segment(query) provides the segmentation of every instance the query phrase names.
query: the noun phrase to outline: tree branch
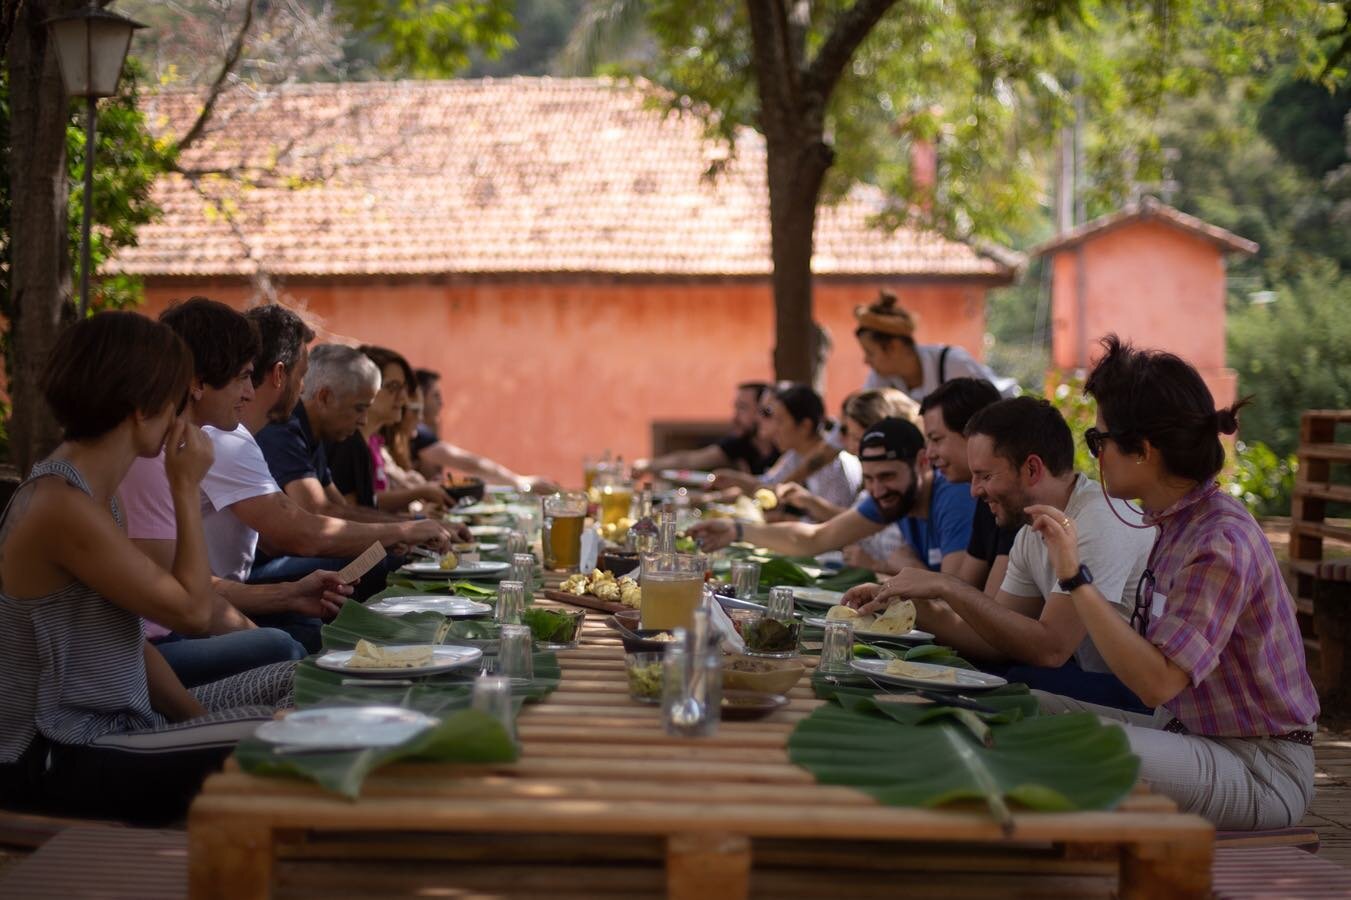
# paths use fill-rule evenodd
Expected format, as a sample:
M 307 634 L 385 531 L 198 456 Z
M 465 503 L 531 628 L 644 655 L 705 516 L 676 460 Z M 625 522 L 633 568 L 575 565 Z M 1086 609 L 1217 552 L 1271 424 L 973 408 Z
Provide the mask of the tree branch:
M 787 17 L 782 0 L 747 0 L 746 4 L 752 39 L 752 49 L 757 89 L 760 99 L 761 128 L 767 131 L 781 131 L 786 124 L 785 113 L 795 117 L 799 105 L 801 72 L 792 62 L 787 33 Z
M 220 71 L 208 91 L 203 107 L 196 120 L 177 144 L 177 148 L 180 152 L 186 149 L 200 138 L 213 114 L 215 106 L 225 87 L 226 82 L 238 63 L 242 55 L 246 36 L 252 25 L 257 0 L 246 0 L 243 21 L 228 49 Z
M 803 90 L 817 92 L 824 98 L 830 95 L 845 67 L 862 42 L 881 19 L 899 0 L 857 0 L 848 10 L 842 13 L 815 58 L 807 68 L 803 83 Z

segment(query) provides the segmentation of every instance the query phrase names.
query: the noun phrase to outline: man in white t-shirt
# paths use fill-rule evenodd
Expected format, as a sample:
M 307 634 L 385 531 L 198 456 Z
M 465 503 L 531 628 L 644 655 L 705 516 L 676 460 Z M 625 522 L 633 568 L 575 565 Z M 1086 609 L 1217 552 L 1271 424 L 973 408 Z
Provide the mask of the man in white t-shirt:
M 1075 610 L 1069 594 L 1073 587 L 1058 580 L 1042 540 L 1026 527 L 1015 538 L 1003 584 L 993 598 L 955 578 L 918 569 L 906 569 L 882 586 L 862 586 L 849 592 L 845 602 L 870 612 L 900 597 L 915 600 L 918 627 L 985 668 L 1007 666 L 1006 678 L 1103 705 L 1140 710 L 1144 705 L 1111 674 Z M 973 494 L 988 504 L 1000 528 L 1015 528 L 1026 521 L 1025 508 L 1038 503 L 1052 504 L 1076 521 L 1080 556 L 1088 570 L 1077 575 L 1091 580 L 1125 620 L 1129 619 L 1156 530 L 1142 525 L 1140 514 L 1126 507 L 1112 508 L 1099 484 L 1073 471 L 1073 438 L 1061 414 L 1045 401 L 1024 397 L 997 402 L 974 415 L 965 428 Z

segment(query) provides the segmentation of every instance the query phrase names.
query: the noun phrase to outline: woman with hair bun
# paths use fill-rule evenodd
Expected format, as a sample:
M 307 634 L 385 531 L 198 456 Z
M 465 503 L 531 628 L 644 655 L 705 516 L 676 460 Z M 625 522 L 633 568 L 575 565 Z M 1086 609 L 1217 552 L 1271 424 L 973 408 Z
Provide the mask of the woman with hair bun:
M 1077 555 L 1075 522 L 1047 505 L 1028 508 L 1033 527 L 1046 543 L 1061 583 L 1107 664 L 1155 712 L 1151 717 L 1097 707 L 1053 695 L 1039 695 L 1044 712 L 1087 710 L 1125 724 L 1133 751 L 1142 758 L 1141 778 L 1187 811 L 1200 814 L 1224 829 L 1271 829 L 1299 823 L 1312 798 L 1314 781 L 1312 737 L 1320 705 L 1307 671 L 1295 607 L 1269 542 L 1247 509 L 1215 483 L 1226 454 L 1218 435 L 1237 431 L 1237 412 L 1247 401 L 1219 411 L 1197 370 L 1173 354 L 1133 348 L 1113 335 L 1102 340 L 1106 353 L 1092 371 L 1084 389 L 1099 404 L 1096 426 L 1085 433 L 1089 448 L 1099 462 L 1103 489 L 1112 498 L 1141 501 L 1145 525 L 1159 528 L 1148 564 L 1137 588 L 1134 614 L 1128 624 L 1099 593 Z

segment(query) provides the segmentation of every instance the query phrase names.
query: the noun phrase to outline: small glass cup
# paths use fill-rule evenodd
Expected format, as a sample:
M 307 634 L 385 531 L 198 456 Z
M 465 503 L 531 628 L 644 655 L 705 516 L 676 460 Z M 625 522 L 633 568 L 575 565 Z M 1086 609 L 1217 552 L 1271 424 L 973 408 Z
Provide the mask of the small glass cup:
M 661 704 L 663 699 L 663 652 L 643 652 L 627 654 L 625 660 L 630 698 L 640 703 L 653 704 Z
M 535 558 L 533 554 L 521 552 L 512 554 L 511 559 L 510 580 L 520 582 L 528 592 L 532 589 L 534 581 L 534 574 Z
M 754 601 L 757 597 L 760 574 L 760 565 L 757 561 L 744 560 L 731 562 L 730 575 L 731 583 L 734 589 L 734 598 L 741 600 Z
M 527 684 L 533 681 L 533 650 L 531 629 L 526 625 L 508 624 L 501 627 L 501 637 L 496 665 L 495 674 L 509 679 L 514 684 Z
M 790 658 L 797 655 L 801 629 L 801 622 L 790 619 L 782 620 L 768 614 L 754 614 L 743 622 L 741 634 L 746 646 L 747 655 L 775 658 Z
M 498 584 L 497 604 L 495 616 L 497 622 L 505 626 L 517 626 L 521 624 L 524 607 L 524 586 L 521 582 L 512 580 L 503 580 Z
M 794 600 L 792 588 L 787 586 L 771 587 L 766 612 L 766 616 L 786 622 L 791 622 L 793 618 Z
M 663 657 L 662 684 L 662 708 L 664 729 L 670 735 L 691 737 L 711 736 L 716 734 L 721 715 L 721 654 L 707 652 L 690 654 L 681 641 L 668 646 Z
M 513 530 L 507 536 L 506 547 L 508 556 L 514 558 L 515 555 L 529 552 L 529 540 L 526 532 L 522 530 Z
M 518 742 L 511 678 L 494 675 L 481 675 L 474 681 L 471 698 L 471 705 L 473 709 L 491 716 L 497 720 L 514 742 Z
M 852 671 L 850 663 L 853 655 L 853 623 L 846 620 L 828 620 L 823 627 L 823 643 L 817 671 L 827 673 L 840 674 Z
M 528 612 L 523 614 L 523 623 L 530 627 L 537 647 L 542 650 L 555 650 L 574 649 L 578 647 L 585 621 L 585 610 L 534 607 Z
M 581 551 L 581 539 L 587 508 L 587 496 L 581 493 L 558 493 L 542 498 L 543 517 L 542 544 L 544 568 L 557 572 L 576 572 L 579 566 Z

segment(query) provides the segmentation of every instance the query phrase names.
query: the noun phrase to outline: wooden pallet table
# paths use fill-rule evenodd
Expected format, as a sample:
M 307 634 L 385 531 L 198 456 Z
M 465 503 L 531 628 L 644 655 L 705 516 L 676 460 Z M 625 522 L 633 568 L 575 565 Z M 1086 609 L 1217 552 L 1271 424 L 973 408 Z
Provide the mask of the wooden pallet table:
M 454 865 L 459 879 L 432 892 L 444 896 L 661 896 L 707 900 L 714 898 L 895 895 L 899 871 L 921 879 L 929 895 L 985 896 L 993 884 L 997 895 L 1084 896 L 1094 892 L 1131 898 L 1202 897 L 1209 891 L 1214 829 L 1199 817 L 1179 814 L 1168 799 L 1139 790 L 1112 812 L 1018 814 L 1009 837 L 981 810 L 926 810 L 884 806 L 850 788 L 820 785 L 787 759 L 786 742 L 794 724 L 819 705 L 804 681 L 790 693 L 791 705 L 760 722 L 725 722 L 711 739 L 677 739 L 663 734 L 657 709 L 628 700 L 620 645 L 599 622 L 590 622 L 581 648 L 559 654 L 564 676 L 558 691 L 520 716 L 522 755 L 516 763 L 492 765 L 400 764 L 370 775 L 358 802 L 348 802 L 304 782 L 247 775 L 232 765 L 207 781 L 189 817 L 189 894 L 197 900 L 278 896 L 358 896 L 363 886 L 379 895 L 428 893 L 420 865 Z

